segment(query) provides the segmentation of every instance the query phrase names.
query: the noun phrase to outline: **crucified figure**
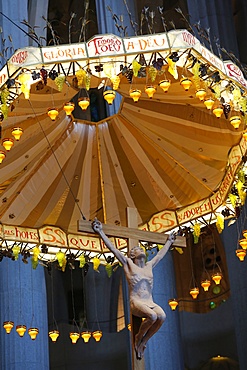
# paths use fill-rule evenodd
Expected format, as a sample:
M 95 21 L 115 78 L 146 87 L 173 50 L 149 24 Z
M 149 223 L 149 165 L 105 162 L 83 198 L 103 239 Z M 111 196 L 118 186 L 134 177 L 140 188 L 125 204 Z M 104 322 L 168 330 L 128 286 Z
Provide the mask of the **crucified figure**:
M 150 261 L 146 262 L 146 254 L 142 247 L 137 246 L 131 249 L 128 257 L 124 256 L 111 242 L 104 232 L 102 226 L 101 222 L 96 219 L 92 222 L 92 229 L 101 237 L 105 244 L 120 262 L 123 266 L 129 287 L 130 307 L 132 314 L 136 316 L 144 319 L 141 324 L 138 332 L 135 336 L 134 345 L 137 359 L 142 359 L 147 342 L 159 329 L 165 320 L 166 315 L 162 308 L 153 301 L 152 293 L 153 287 L 153 269 L 162 258 L 164 257 L 175 240 L 175 234 L 171 233 L 163 247 Z

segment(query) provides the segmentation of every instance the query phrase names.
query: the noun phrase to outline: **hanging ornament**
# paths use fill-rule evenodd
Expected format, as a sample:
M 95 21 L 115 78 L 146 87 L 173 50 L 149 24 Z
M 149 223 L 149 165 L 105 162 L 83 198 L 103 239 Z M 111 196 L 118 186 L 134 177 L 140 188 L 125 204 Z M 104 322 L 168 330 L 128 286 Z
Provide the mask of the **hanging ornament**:
M 30 72 L 27 72 L 20 74 L 17 79 L 21 84 L 21 92 L 23 92 L 25 99 L 29 99 L 30 95 L 30 93 L 31 85 L 33 81 L 32 76 Z
M 132 66 L 134 78 L 135 77 L 139 76 L 138 75 L 138 73 L 141 68 L 142 67 L 140 63 L 139 64 L 135 58 L 132 62 Z
M 197 244 L 198 243 L 201 231 L 200 225 L 199 223 L 195 223 L 193 226 L 193 230 L 194 244 Z
M 86 262 L 85 256 L 82 254 L 79 258 L 79 263 L 80 261 L 79 268 L 83 268 Z
M 98 270 L 100 263 L 100 259 L 96 257 L 95 256 L 92 260 L 93 264 L 93 269 L 98 272 L 100 272 Z
M 168 72 L 176 79 L 178 79 L 178 73 L 177 69 L 176 62 L 173 62 L 173 60 L 169 58 L 167 59 L 168 67 Z
M 54 81 L 56 85 L 59 92 L 63 91 L 62 90 L 66 79 L 64 75 L 60 75 L 56 77 Z

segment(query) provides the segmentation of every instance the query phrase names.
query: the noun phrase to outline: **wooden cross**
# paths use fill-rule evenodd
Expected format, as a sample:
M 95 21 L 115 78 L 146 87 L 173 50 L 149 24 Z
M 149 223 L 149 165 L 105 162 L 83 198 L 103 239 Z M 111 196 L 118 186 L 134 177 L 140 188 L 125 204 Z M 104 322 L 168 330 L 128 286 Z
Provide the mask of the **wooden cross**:
M 153 232 L 141 230 L 138 229 L 138 224 L 137 211 L 135 208 L 127 207 L 127 223 L 128 227 L 118 226 L 103 224 L 103 229 L 106 235 L 110 237 L 114 237 L 126 239 L 128 240 L 128 247 L 129 251 L 132 247 L 137 246 L 140 241 L 150 242 L 156 244 L 165 244 L 169 235 L 163 233 Z M 141 319 L 136 317 L 132 314 L 131 320 L 131 324 L 132 332 L 131 330 L 132 340 L 132 370 L 145 370 L 145 365 L 144 358 L 140 360 L 136 358 L 134 346 L 134 338 L 136 333 L 138 332 Z M 91 222 L 89 221 L 80 220 L 78 223 L 78 231 L 86 233 L 91 233 L 95 234 L 91 226 Z M 186 247 L 186 242 L 185 237 L 177 236 L 174 244 L 173 245 L 177 247 Z

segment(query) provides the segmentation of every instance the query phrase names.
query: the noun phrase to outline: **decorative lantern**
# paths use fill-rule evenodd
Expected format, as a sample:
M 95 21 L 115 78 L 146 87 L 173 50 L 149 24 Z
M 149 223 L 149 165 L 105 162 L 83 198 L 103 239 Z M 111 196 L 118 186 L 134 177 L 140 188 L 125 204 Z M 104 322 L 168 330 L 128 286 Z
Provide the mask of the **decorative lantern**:
M 203 101 L 206 95 L 207 94 L 205 89 L 200 89 L 198 90 L 197 90 L 196 95 L 197 99 L 198 97 L 200 101 Z
M 129 92 L 130 97 L 132 98 L 134 102 L 138 102 L 139 99 L 141 95 L 141 90 L 135 89 L 131 89 Z
M 86 110 L 90 104 L 90 100 L 89 97 L 82 97 L 78 99 L 78 104 L 82 110 Z
M 188 78 L 183 77 L 180 81 L 181 86 L 183 87 L 185 91 L 188 91 L 192 84 L 192 81 Z
M 103 94 L 104 98 L 110 106 L 111 105 L 112 105 L 113 102 L 116 96 L 116 92 L 112 90 L 106 90 Z
M 214 100 L 212 98 L 208 98 L 204 100 L 204 104 L 208 110 L 211 110 L 214 104 Z
M 39 332 L 38 328 L 29 328 L 28 330 L 28 334 L 29 334 L 32 340 L 35 340 Z
M 64 104 L 63 108 L 67 116 L 71 115 L 71 114 L 75 107 L 75 104 L 72 102 L 68 102 Z
M 247 230 L 243 230 L 242 233 L 245 239 L 246 237 L 247 239 Z
M 3 324 L 3 328 L 4 328 L 7 334 L 9 334 L 14 326 L 14 323 L 11 321 L 5 321 Z
M 128 330 L 131 331 L 131 324 L 130 322 L 127 326 Z
M 178 301 L 175 299 L 170 299 L 168 302 L 168 303 L 172 310 L 175 310 L 178 305 Z
M 6 138 L 2 140 L 2 144 L 6 151 L 10 151 L 10 150 L 14 144 L 14 140 L 10 138 Z
M 72 342 L 72 344 L 76 344 L 76 343 L 80 336 L 80 334 L 76 332 L 70 332 L 70 334 L 69 335 Z
M 239 259 L 240 261 L 244 261 L 244 259 L 246 255 L 247 251 L 246 253 L 246 250 L 241 248 L 242 249 L 237 249 L 236 251 L 236 255 Z
M 159 82 L 159 87 L 163 88 L 162 89 L 165 93 L 169 90 L 171 83 L 172 82 L 168 79 L 166 79 Z
M 202 281 L 201 280 L 201 285 L 204 290 L 204 291 L 208 291 L 209 288 L 211 284 L 210 280 L 206 279 Z
M 98 330 L 99 331 L 94 331 L 92 334 L 92 335 L 96 342 L 99 342 L 101 339 L 102 335 L 102 331 Z
M 19 325 L 17 326 L 16 327 L 16 332 L 20 335 L 18 336 L 23 337 L 26 331 L 26 326 L 24 325 Z
M 55 108 L 50 108 L 47 113 L 51 120 L 54 121 L 55 121 L 58 115 L 58 110 Z
M 213 112 L 215 116 L 219 119 L 223 113 L 223 108 L 221 106 L 217 106 L 217 107 L 213 109 Z
M 190 289 L 190 294 L 194 300 L 195 299 L 196 299 L 199 293 L 199 289 L 197 287 L 193 287 L 195 288 Z
M 21 136 L 23 133 L 23 132 L 22 128 L 18 127 L 16 127 L 12 129 L 12 134 L 17 142 L 18 141 L 19 141 Z
M 85 331 L 81 333 L 81 337 L 82 337 L 85 343 L 89 343 L 88 342 L 91 337 L 91 332 L 87 331 Z
M 53 330 L 49 332 L 49 337 L 51 338 L 52 342 L 56 342 L 58 338 L 60 333 L 59 332 L 58 330 Z
M 145 87 L 145 91 L 149 98 L 152 99 L 154 94 L 156 91 L 156 87 L 152 85 L 148 85 Z
M 247 240 L 245 237 L 244 239 L 241 239 L 238 241 L 239 245 L 243 248 L 241 249 L 245 249 L 246 251 L 247 247 Z
M 229 120 L 232 125 L 235 129 L 238 129 L 241 123 L 241 120 L 240 116 L 236 115 L 232 116 L 231 116 Z
M 222 278 L 222 274 L 219 272 L 216 273 L 212 275 L 212 280 L 216 283 L 214 284 L 219 285 L 221 281 Z
M 0 151 L 0 165 L 2 162 L 6 157 L 6 155 L 4 151 Z

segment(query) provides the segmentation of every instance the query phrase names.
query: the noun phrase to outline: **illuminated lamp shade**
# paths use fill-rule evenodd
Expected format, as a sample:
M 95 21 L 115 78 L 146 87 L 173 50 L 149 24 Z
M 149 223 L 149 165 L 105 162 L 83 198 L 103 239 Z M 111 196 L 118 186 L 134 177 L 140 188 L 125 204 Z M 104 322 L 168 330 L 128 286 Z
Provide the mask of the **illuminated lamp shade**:
M 247 130 L 243 131 L 242 135 L 245 141 L 247 141 Z
M 102 331 L 98 330 L 99 331 L 94 331 L 92 334 L 92 335 L 96 342 L 99 342 L 101 339 L 102 335 Z
M 168 302 L 169 305 L 173 311 L 176 310 L 176 309 L 178 305 L 178 301 L 175 299 L 170 299 Z
M 219 272 L 216 273 L 212 275 L 212 280 L 216 283 L 214 284 L 219 285 L 221 281 L 222 278 L 222 274 Z
M 17 142 L 18 140 L 19 142 L 21 135 L 22 137 L 23 132 L 22 128 L 18 127 L 16 127 L 12 129 L 12 134 Z
M 239 259 L 240 261 L 244 261 L 246 254 L 247 253 L 246 250 L 242 249 L 237 249 L 236 251 L 236 255 Z
M 88 343 L 90 338 L 91 338 L 91 332 L 87 331 L 85 331 L 81 333 L 81 337 L 82 337 L 85 343 Z
M 229 120 L 232 126 L 236 129 L 238 129 L 241 123 L 241 119 L 240 116 L 236 115 L 232 116 L 231 116 Z
M 183 87 L 185 91 L 188 91 L 190 88 L 192 84 L 192 81 L 188 78 L 182 78 L 180 81 L 181 86 Z
M 2 162 L 6 157 L 6 155 L 4 151 L 0 151 L 0 165 Z
M 116 92 L 112 90 L 106 90 L 103 94 L 104 99 L 106 100 L 109 105 L 113 105 L 112 104 L 116 96 Z
M 14 323 L 11 321 L 5 321 L 3 324 L 3 328 L 4 328 L 7 334 L 9 334 L 14 326 Z
M 90 101 L 89 97 L 82 97 L 78 99 L 78 105 L 79 105 L 81 109 L 85 111 L 88 107 L 90 105 Z
M 238 242 L 241 247 L 246 250 L 247 248 L 247 240 L 245 237 L 244 239 L 240 239 Z
M 76 344 L 76 343 L 80 336 L 80 334 L 76 332 L 70 332 L 70 334 L 69 335 L 72 342 L 72 344 Z
M 166 80 L 163 80 L 159 82 L 159 86 L 165 93 L 169 90 L 171 83 L 172 82 L 168 79 L 164 79 Z
M 18 336 L 23 337 L 26 331 L 26 326 L 24 325 L 19 325 L 17 326 L 16 327 L 16 332 L 20 335 Z
M 127 326 L 128 330 L 131 331 L 131 324 L 130 322 Z
M 151 100 L 152 99 L 154 94 L 156 91 L 156 87 L 152 85 L 147 85 L 145 88 L 145 92 L 148 96 Z
M 195 288 L 190 289 L 190 294 L 194 300 L 195 299 L 196 299 L 199 293 L 199 289 L 197 287 L 193 287 Z
M 141 90 L 135 89 L 131 89 L 129 92 L 130 97 L 132 98 L 134 102 L 138 102 L 139 99 L 141 95 Z
M 28 334 L 29 334 L 32 340 L 35 340 L 39 332 L 38 328 L 29 328 L 28 330 Z
M 208 291 L 211 284 L 210 280 L 206 279 L 202 281 L 201 280 L 201 285 L 204 290 L 204 291 Z
M 60 333 L 58 332 L 60 331 L 54 330 L 53 330 L 49 332 L 49 337 L 51 338 L 52 342 L 56 342 L 58 338 Z
M 214 104 L 214 100 L 212 98 L 208 98 L 204 100 L 204 104 L 208 110 L 211 110 Z
M 55 108 L 50 108 L 47 113 L 51 120 L 54 121 L 55 121 L 58 115 L 58 110 Z
M 10 150 L 14 144 L 14 140 L 10 138 L 6 138 L 2 140 L 2 144 L 6 151 L 10 151 Z
M 247 239 L 247 230 L 243 230 L 242 233 L 245 239 L 246 237 Z
M 72 102 L 66 102 L 63 107 L 63 109 L 65 112 L 67 116 L 71 115 L 71 114 L 75 107 L 75 104 Z
M 219 106 L 215 107 L 213 110 L 213 114 L 219 119 L 223 113 L 223 108 Z
M 205 89 L 200 89 L 198 90 L 197 90 L 196 95 L 197 99 L 198 97 L 200 101 L 203 101 L 206 95 L 207 94 Z

